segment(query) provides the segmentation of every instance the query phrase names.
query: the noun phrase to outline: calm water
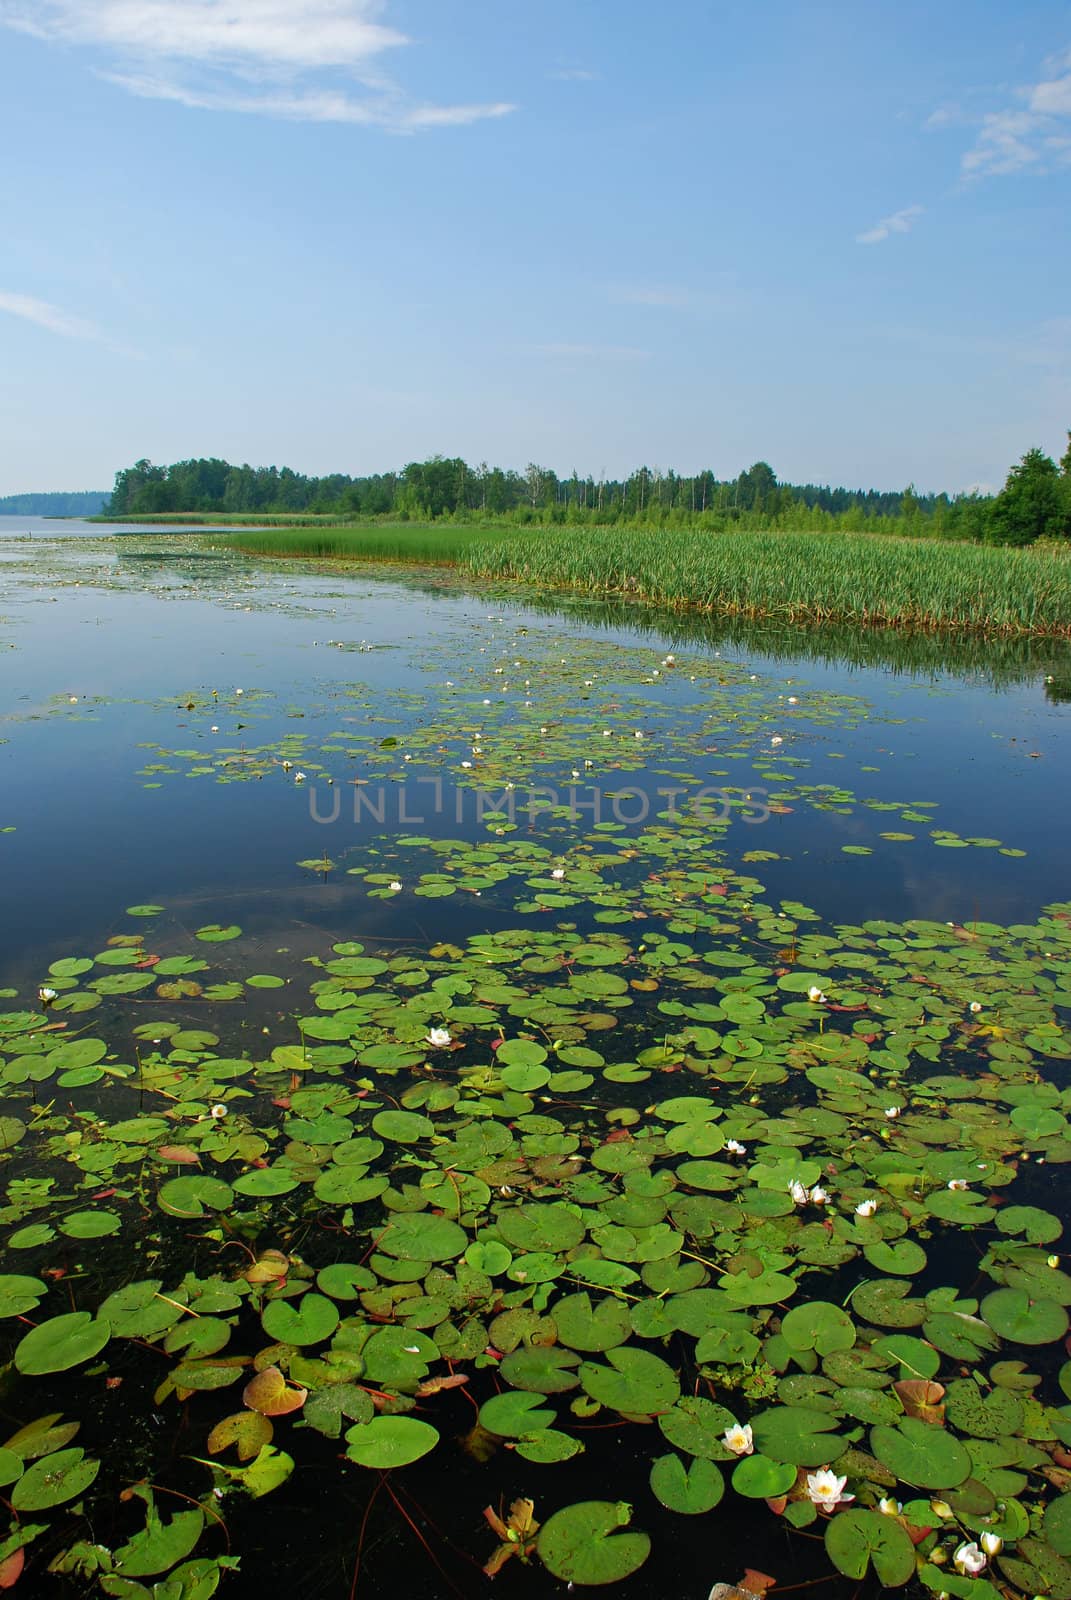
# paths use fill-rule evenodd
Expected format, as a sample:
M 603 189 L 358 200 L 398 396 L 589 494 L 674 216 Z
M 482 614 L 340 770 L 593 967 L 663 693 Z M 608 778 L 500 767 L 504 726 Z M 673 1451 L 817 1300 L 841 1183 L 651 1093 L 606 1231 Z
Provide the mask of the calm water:
M 355 893 L 314 882 L 294 864 L 326 850 L 331 857 L 375 829 L 370 807 L 355 826 L 349 789 L 337 823 L 323 824 L 338 800 L 314 779 L 298 789 L 278 767 L 256 782 L 220 784 L 209 773 L 191 779 L 188 759 L 162 780 L 143 773 L 148 745 L 195 750 L 211 761 L 215 748 L 265 747 L 300 731 L 304 763 L 336 731 L 399 737 L 427 722 L 430 709 L 483 674 L 496 702 L 488 714 L 510 717 L 526 696 L 520 684 L 503 697 L 490 664 L 520 638 L 554 662 L 594 645 L 637 678 L 640 696 L 675 718 L 685 738 L 703 725 L 707 697 L 679 671 L 663 688 L 641 681 L 667 650 L 733 664 L 768 687 L 775 710 L 788 697 L 847 696 L 850 714 L 819 727 L 784 724 L 781 772 L 805 759 L 802 782 L 850 791 L 849 814 L 802 805 L 736 829 L 740 849 L 778 852 L 761 873 L 770 894 L 807 903 L 831 919 L 1024 920 L 1071 889 L 1071 837 L 1064 823 L 1071 766 L 1071 713 L 1045 678 L 1067 682 L 1066 656 L 1051 649 L 1008 666 L 997 646 L 971 670 L 913 670 L 900 651 L 887 666 L 858 666 L 786 653 L 786 641 L 697 630 L 684 641 L 671 619 L 662 633 L 509 603 L 407 580 L 305 573 L 198 552 L 153 538 L 50 546 L 48 559 L 18 543 L 0 544 L 1 825 L 18 830 L 2 839 L 5 893 L 19 914 L 0 925 L 0 951 L 7 962 L 40 961 L 58 944 L 90 938 L 127 904 L 149 901 L 210 909 L 232 899 L 272 939 L 297 916 L 333 932 L 338 920 L 370 915 Z M 339 752 L 323 764 L 341 787 L 358 775 L 387 788 L 388 833 L 458 835 L 454 789 L 461 757 L 421 765 L 442 778 L 443 795 L 408 784 L 408 810 L 398 790 L 399 762 L 374 767 Z M 748 757 L 719 762 L 732 738 L 712 736 L 683 763 L 660 747 L 654 732 L 649 760 L 652 791 L 677 774 L 767 793 L 779 789 Z M 934 827 L 1027 852 L 1009 859 L 994 848 L 934 849 L 925 825 L 903 825 L 912 842 L 882 841 L 898 819 L 863 802 L 930 802 Z M 581 805 L 613 787 L 608 767 L 571 779 L 573 756 L 564 751 L 513 775 L 576 790 Z M 558 720 L 573 690 L 545 679 L 532 711 Z M 615 723 L 615 684 L 603 674 L 588 699 Z M 845 844 L 874 849 L 871 858 L 844 856 Z M 470 694 L 473 716 L 484 716 L 483 695 Z
M 551 926 L 552 905 L 524 910 L 515 883 L 472 878 L 456 892 L 430 893 L 446 849 L 490 842 L 545 844 L 558 860 L 618 833 L 641 840 L 667 806 L 663 791 L 708 789 L 729 820 L 715 839 L 728 871 L 755 874 L 769 902 L 809 907 L 822 927 L 923 918 L 942 923 L 1033 923 L 1045 905 L 1071 898 L 1069 657 L 1059 648 L 941 648 L 688 625 L 647 615 L 472 592 L 446 578 L 297 569 L 218 554 L 168 532 L 100 539 L 98 528 L 14 518 L 0 541 L 0 987 L 20 1006 L 59 957 L 91 955 L 131 929 L 128 906 L 161 906 L 151 937 L 160 949 L 208 923 L 242 927 L 223 977 L 263 972 L 306 983 L 302 963 L 344 940 L 416 953 L 502 928 Z M 374 1528 L 359 1600 L 404 1584 L 412 1596 L 484 1592 L 471 1552 L 490 1554 L 479 1520 L 484 1503 L 549 1489 L 556 1466 L 525 1470 L 519 1460 L 485 1483 L 471 1464 L 446 1488 L 431 1459 L 412 1469 L 408 1511 L 426 1534 L 457 1543 L 444 1575 L 409 1545 L 400 1507 Z M 264 1539 L 263 1509 L 245 1502 L 230 1518 L 245 1573 L 222 1592 L 251 1593 L 281 1567 L 303 1595 L 348 1594 L 355 1527 L 364 1513 L 367 1487 L 351 1471 L 342 1503 L 331 1498 L 337 1448 L 322 1439 L 311 1470 L 267 1501 L 279 1548 Z M 705 1598 L 709 1585 L 752 1564 L 798 1582 L 825 1569 L 819 1556 L 763 1521 L 711 1551 L 696 1526 L 644 1505 L 643 1526 L 664 1530 L 660 1557 L 617 1593 Z M 646 1498 L 646 1456 L 630 1433 L 613 1460 L 628 1499 Z M 186 1458 L 203 1453 L 202 1436 L 178 1429 L 167 1446 L 177 1483 L 204 1492 Z M 547 1573 L 512 1567 L 498 1587 L 531 1597 L 565 1592 Z M 100 1435 L 125 1424 L 99 1399 L 84 1442 L 104 1450 Z M 464 1400 L 452 1396 L 442 1436 L 472 1425 Z M 182 1025 L 227 1029 L 229 1021 L 188 1006 Z M 21 1256 L 7 1271 L 43 1271 L 53 1253 Z M 92 1030 L 119 1020 L 121 1001 L 106 999 Z M 591 905 L 556 913 L 592 929 Z M 708 834 L 694 864 L 716 873 Z M 586 1492 L 608 1492 L 593 1464 Z M 60 1379 L 52 1410 L 73 1404 Z M 851 1594 L 833 1581 L 813 1593 Z

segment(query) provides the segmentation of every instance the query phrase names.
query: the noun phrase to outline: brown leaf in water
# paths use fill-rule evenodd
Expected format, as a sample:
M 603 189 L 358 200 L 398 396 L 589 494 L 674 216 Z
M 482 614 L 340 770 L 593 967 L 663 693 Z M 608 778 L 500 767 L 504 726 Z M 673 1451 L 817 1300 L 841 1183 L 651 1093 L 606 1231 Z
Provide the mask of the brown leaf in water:
M 421 1383 L 416 1391 L 417 1397 L 421 1398 L 429 1396 L 444 1390 L 451 1389 L 468 1383 L 469 1379 L 467 1374 L 454 1374 L 447 1376 L 430 1378 Z
M 945 1394 L 944 1386 L 932 1380 L 918 1379 L 909 1379 L 896 1382 L 893 1386 L 903 1405 L 907 1416 L 943 1427 L 946 1409 L 941 1403 Z
M 14 1587 L 22 1573 L 25 1562 L 25 1547 L 20 1547 L 0 1563 L 0 1589 L 10 1589 Z
M 178 1164 L 187 1165 L 200 1164 L 200 1157 L 196 1150 L 186 1146 L 176 1145 L 168 1145 L 159 1147 L 156 1153 L 162 1159 Z
M 283 1416 L 302 1408 L 309 1392 L 300 1385 L 289 1381 L 277 1366 L 269 1366 L 258 1373 L 246 1386 L 243 1392 L 243 1404 L 249 1409 L 267 1417 Z

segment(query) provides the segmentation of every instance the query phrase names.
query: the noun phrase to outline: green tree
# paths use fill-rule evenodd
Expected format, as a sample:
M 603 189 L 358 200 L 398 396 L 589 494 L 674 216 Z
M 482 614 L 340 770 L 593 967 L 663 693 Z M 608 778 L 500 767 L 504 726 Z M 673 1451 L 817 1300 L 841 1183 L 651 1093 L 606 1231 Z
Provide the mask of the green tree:
M 994 500 L 989 515 L 987 530 L 987 541 L 1014 545 L 1030 544 L 1040 538 L 1055 538 L 1067 534 L 1066 502 L 1055 461 L 1039 449 L 1034 447 L 1011 469 L 1004 487 Z

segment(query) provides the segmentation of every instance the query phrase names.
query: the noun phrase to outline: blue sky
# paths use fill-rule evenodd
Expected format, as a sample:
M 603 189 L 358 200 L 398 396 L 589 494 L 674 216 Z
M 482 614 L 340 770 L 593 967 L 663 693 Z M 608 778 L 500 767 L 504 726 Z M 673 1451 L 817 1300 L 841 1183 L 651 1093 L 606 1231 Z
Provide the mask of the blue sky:
M 382 470 L 431 453 L 616 475 L 638 464 L 732 474 L 761 456 L 785 479 L 953 489 L 994 484 L 1031 444 L 1061 453 L 1071 415 L 1071 8 L 1044 0 L 790 2 L 778 0 L 436 0 L 0 0 L 0 128 L 4 200 L 0 262 L 0 492 L 109 486 L 116 469 L 145 454 L 161 462 L 204 453 L 319 472 Z

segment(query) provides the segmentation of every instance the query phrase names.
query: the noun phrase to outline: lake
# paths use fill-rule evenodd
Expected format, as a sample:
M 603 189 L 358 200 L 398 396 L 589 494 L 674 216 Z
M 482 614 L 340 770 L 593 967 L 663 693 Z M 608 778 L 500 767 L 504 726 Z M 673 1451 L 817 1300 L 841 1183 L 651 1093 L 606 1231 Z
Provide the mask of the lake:
M 1064 1370 L 1071 1279 L 1063 1252 L 1071 1046 L 1071 655 L 1065 647 L 746 629 L 470 585 L 442 572 L 330 569 L 242 558 L 195 535 L 4 517 L 0 534 L 0 1057 L 4 1257 L 6 1493 L 32 1537 L 0 1548 L 33 1594 L 150 1594 L 168 1571 L 178 1600 L 288 1586 L 303 1596 L 482 1594 L 497 1544 L 514 1551 L 495 1587 L 525 1597 L 603 1583 L 624 1597 L 695 1597 L 752 1569 L 830 1596 L 952 1588 L 957 1551 L 997 1541 L 970 1593 L 1071 1595 L 1071 1364 Z M 483 1515 L 528 1498 L 512 1528 L 501 1542 Z M 812 1480 L 831 1466 L 849 1505 Z

